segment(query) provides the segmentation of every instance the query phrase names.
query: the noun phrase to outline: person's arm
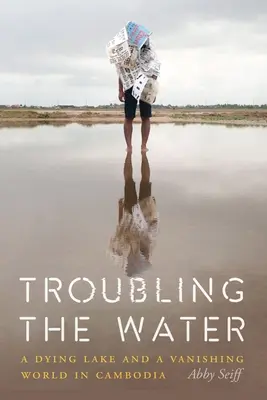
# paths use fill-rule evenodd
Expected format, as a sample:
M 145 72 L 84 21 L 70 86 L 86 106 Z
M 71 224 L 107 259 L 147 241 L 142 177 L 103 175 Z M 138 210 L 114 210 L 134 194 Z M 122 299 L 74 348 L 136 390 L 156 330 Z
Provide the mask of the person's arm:
M 121 220 L 123 215 L 123 199 L 120 199 L 118 203 L 119 207 L 118 217 L 119 221 L 119 224 Z
M 119 99 L 122 103 L 124 100 L 124 94 L 123 85 L 121 80 L 119 77 Z
M 123 85 L 121 80 L 119 77 L 119 91 L 123 91 Z

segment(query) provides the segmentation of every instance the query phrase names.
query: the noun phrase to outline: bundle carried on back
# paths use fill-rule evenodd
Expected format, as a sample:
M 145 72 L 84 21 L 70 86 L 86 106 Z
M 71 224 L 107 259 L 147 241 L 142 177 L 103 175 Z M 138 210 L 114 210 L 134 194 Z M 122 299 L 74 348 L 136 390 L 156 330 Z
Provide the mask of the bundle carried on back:
M 116 36 L 108 43 L 106 48 L 110 63 L 116 66 L 117 73 L 121 80 L 125 91 L 132 88 L 132 94 L 137 100 L 141 99 L 141 100 L 150 104 L 153 104 L 158 92 L 158 79 L 160 72 L 160 64 L 153 45 L 151 39 L 152 32 L 143 26 L 131 21 L 130 20 L 122 30 L 118 32 Z

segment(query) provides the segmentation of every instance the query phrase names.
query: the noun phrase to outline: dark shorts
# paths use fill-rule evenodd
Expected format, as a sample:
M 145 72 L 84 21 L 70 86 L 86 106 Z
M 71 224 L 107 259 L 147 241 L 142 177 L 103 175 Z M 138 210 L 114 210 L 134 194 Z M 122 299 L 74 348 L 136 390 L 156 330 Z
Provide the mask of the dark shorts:
M 128 119 L 134 119 L 136 115 L 137 104 L 137 100 L 132 96 L 132 88 L 131 88 L 125 91 L 125 104 L 124 102 L 125 118 Z M 139 102 L 140 114 L 141 118 L 151 118 L 152 114 L 152 106 L 149 104 L 140 100 Z
M 131 179 L 129 179 L 129 180 L 125 182 L 124 193 L 124 206 L 126 210 L 130 213 L 132 213 L 132 207 L 137 204 L 137 202 L 145 199 L 151 196 L 151 182 L 145 182 L 141 181 L 139 191 L 139 198 L 138 200 L 136 189 L 135 182 Z

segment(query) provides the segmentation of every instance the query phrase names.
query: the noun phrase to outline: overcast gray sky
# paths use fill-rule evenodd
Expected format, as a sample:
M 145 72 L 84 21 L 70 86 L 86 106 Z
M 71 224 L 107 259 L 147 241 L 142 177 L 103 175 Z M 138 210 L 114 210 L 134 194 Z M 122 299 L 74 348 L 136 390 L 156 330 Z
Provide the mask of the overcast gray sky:
M 267 103 L 267 0 L 136 0 L 132 1 L 118 0 L 1 0 L 0 25 L 1 45 L 0 79 L 0 104 L 21 103 L 50 105 L 59 103 L 80 105 L 86 103 L 94 105 L 117 102 L 117 79 L 115 68 L 109 64 L 105 49 L 106 44 L 130 19 L 146 26 L 153 31 L 153 37 L 162 65 L 160 84 L 160 91 L 157 102 L 167 104 L 230 103 Z

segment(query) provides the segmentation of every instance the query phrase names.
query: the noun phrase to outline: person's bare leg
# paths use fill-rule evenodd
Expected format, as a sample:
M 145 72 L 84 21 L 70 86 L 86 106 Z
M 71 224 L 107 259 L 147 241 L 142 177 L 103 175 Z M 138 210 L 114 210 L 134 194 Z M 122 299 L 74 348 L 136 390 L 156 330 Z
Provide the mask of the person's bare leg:
M 127 152 L 126 159 L 125 157 L 124 170 L 124 176 L 125 182 L 131 180 L 133 176 L 132 158 L 132 156 L 131 152 Z
M 133 125 L 133 121 L 134 120 L 125 118 L 124 123 L 124 134 L 127 147 L 127 152 L 131 152 L 132 150 L 132 139 Z
M 142 153 L 141 170 L 141 181 L 145 183 L 149 183 L 150 179 L 150 168 L 148 160 L 145 152 L 143 153 Z
M 144 152 L 148 151 L 147 146 L 146 147 L 150 132 L 150 118 L 142 118 L 141 132 L 142 136 L 142 140 L 141 151 Z

